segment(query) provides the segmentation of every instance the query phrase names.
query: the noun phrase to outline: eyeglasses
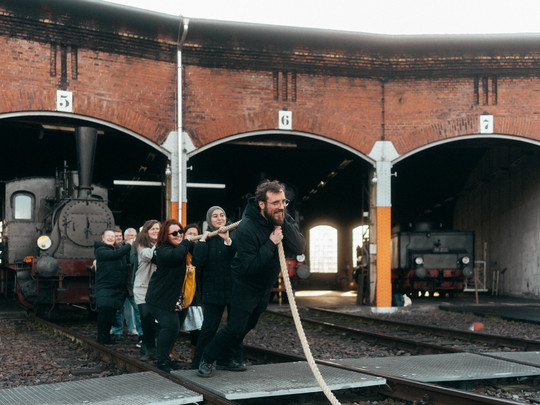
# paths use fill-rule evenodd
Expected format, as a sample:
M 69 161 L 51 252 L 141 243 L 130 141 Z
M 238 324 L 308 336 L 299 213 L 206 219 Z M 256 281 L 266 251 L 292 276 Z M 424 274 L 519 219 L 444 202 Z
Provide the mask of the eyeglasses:
M 270 203 L 268 204 L 274 206 L 272 207 L 277 207 L 281 205 L 285 206 L 286 208 L 289 205 L 290 201 L 289 199 L 284 199 L 286 200 L 276 201 Z
M 183 233 L 183 231 L 179 230 L 180 231 L 175 231 L 168 234 L 174 236 L 172 237 L 177 237 L 178 235 L 182 235 Z

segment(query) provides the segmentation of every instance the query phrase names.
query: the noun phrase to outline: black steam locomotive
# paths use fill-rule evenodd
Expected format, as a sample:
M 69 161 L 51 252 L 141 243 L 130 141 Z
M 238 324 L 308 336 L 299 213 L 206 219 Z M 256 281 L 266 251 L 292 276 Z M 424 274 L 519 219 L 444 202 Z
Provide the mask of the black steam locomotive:
M 94 259 L 94 242 L 100 240 L 102 231 L 114 225 L 113 215 L 107 204 L 107 192 L 105 188 L 92 186 L 91 182 L 97 135 L 97 129 L 88 127 L 77 127 L 75 131 L 79 173 L 70 171 L 65 167 L 54 177 L 37 177 L 13 180 L 5 183 L 4 208 L 0 240 L 0 254 L 1 286 L 3 295 L 15 293 L 22 304 L 35 310 L 47 308 L 50 312 L 57 304 L 76 304 L 92 308 L 92 297 L 93 275 L 89 269 Z
M 418 223 L 405 226 L 399 226 L 393 229 L 392 238 L 392 261 L 391 259 L 393 293 L 403 293 L 407 294 L 416 293 L 448 293 L 452 295 L 463 290 L 465 280 L 474 277 L 474 233 L 446 229 L 431 223 Z

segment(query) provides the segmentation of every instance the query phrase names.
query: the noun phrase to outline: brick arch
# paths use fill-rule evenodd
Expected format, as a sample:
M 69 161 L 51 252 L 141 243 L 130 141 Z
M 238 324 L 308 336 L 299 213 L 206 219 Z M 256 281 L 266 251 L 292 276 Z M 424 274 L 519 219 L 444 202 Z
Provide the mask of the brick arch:
M 80 120 L 98 124 L 102 126 L 109 127 L 134 137 L 152 147 L 164 155 L 170 158 L 170 151 L 157 144 L 145 137 L 139 134 L 115 124 L 91 117 L 77 114 L 67 113 L 52 111 L 43 111 L 24 111 L 0 113 L 0 119 L 7 119 L 17 117 L 22 117 L 29 116 L 36 117 L 51 116 L 75 119 L 79 119 Z
M 189 134 L 194 145 L 198 148 L 203 148 L 207 146 L 239 134 L 257 133 L 261 131 L 287 133 L 288 131 L 278 129 L 278 109 L 268 111 L 259 111 L 238 115 L 233 115 L 198 126 L 188 126 L 184 128 Z M 368 129 L 361 125 L 353 126 L 334 120 L 322 118 L 319 114 L 293 110 L 293 130 L 288 132 L 300 135 L 314 134 L 319 139 L 326 140 L 349 147 L 357 154 L 367 157 L 379 137 L 368 134 Z
M 493 136 L 493 134 L 479 134 L 479 114 L 467 117 L 451 120 L 444 123 L 440 122 L 411 132 L 396 139 L 391 139 L 396 149 L 401 156 L 398 160 L 415 153 L 429 145 L 438 144 L 442 142 L 454 140 L 466 140 L 468 135 L 488 138 Z M 495 136 L 501 136 L 516 140 L 527 141 L 540 145 L 540 120 L 536 120 L 518 117 L 498 117 L 494 114 L 494 132 Z
M 52 114 L 68 118 L 89 119 L 107 126 L 113 127 L 124 132 L 144 138 L 152 143 L 159 145 L 164 142 L 170 132 L 175 130 L 175 125 L 173 121 L 164 124 L 159 121 L 140 114 L 129 102 L 123 101 L 105 100 L 101 98 L 74 92 L 74 113 L 64 113 L 56 111 L 56 91 L 39 89 L 19 89 L 0 92 L 0 114 L 16 113 L 20 115 L 27 113 L 34 115 L 44 114 L 48 115 Z

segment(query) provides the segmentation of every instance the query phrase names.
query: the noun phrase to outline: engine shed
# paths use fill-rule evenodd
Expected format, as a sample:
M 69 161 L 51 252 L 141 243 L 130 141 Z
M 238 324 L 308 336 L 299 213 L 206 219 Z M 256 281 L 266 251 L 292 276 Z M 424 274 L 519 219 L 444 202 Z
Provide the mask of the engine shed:
M 304 286 L 342 288 L 351 287 L 351 270 L 361 266 L 359 256 L 363 256 L 368 277 L 367 302 L 383 307 L 391 305 L 391 228 L 397 224 L 431 221 L 458 231 L 474 232 L 475 261 L 483 264 L 482 286 L 516 296 L 540 297 L 540 232 L 539 211 L 540 79 L 538 74 L 540 34 L 510 35 L 395 36 L 193 19 L 188 16 L 171 16 L 94 0 L 0 0 L 0 45 L 3 55 L 0 73 L 0 180 L 52 175 L 65 164 L 76 167 L 74 132 L 79 125 L 96 127 L 99 132 L 93 182 L 107 189 L 115 220 L 122 228 L 141 225 L 146 219 L 176 216 L 186 223 L 202 221 L 209 206 L 222 205 L 231 220 L 239 219 L 247 199 L 261 179 L 276 178 L 287 184 L 292 202 L 288 210 L 297 216 L 309 245 L 307 256 L 313 273 Z M 331 241 L 328 252 L 318 247 L 319 240 Z M 322 253 L 319 264 L 315 266 L 316 253 Z M 312 233 L 321 226 L 326 233 Z

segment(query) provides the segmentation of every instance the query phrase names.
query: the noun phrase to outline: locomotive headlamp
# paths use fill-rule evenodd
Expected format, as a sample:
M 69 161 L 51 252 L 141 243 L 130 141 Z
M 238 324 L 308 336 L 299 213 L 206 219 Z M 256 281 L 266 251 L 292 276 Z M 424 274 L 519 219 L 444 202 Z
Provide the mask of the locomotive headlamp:
M 296 260 L 299 262 L 304 262 L 305 260 L 305 255 L 303 254 L 299 255 L 297 255 Z
M 470 262 L 470 258 L 466 256 L 462 258 L 461 261 L 464 265 L 468 265 Z
M 43 235 L 39 237 L 37 241 L 37 245 L 40 250 L 46 250 L 50 248 L 52 244 L 52 242 L 49 236 L 45 235 Z
M 415 263 L 418 265 L 420 265 L 424 263 L 423 258 L 419 256 L 415 258 Z

